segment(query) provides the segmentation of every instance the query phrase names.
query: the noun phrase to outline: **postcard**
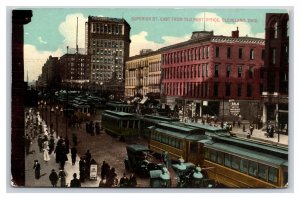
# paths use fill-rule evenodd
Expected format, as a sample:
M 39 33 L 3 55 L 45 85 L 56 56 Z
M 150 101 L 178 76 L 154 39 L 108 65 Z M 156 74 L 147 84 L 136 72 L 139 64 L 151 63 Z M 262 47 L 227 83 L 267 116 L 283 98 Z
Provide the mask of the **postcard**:
M 191 188 L 204 189 L 227 188 L 248 188 L 283 189 L 288 187 L 289 165 L 289 117 L 289 60 L 290 10 L 281 8 L 225 8 L 201 7 L 177 9 L 170 8 L 28 8 L 11 9 L 12 23 L 12 112 L 11 151 L 11 187 L 42 188 L 129 188 Z

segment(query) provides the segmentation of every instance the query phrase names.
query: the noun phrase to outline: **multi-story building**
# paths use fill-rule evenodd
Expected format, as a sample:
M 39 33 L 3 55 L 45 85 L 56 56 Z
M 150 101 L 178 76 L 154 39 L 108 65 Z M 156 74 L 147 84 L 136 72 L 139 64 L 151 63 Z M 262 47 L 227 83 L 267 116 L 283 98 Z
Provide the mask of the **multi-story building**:
M 90 59 L 89 55 L 81 54 L 77 53 L 71 54 L 67 53 L 60 57 L 59 61 L 58 78 L 61 79 L 62 85 L 62 86 L 66 86 L 66 83 L 70 88 L 79 89 L 87 88 L 89 82 L 90 74 Z
M 264 48 L 265 40 L 246 36 L 241 37 L 238 30 L 232 32 L 232 36 L 215 36 L 212 31 L 201 31 L 193 32 L 190 40 L 160 49 L 162 52 L 162 93 L 164 96 L 164 102 L 171 107 L 177 105 L 186 107 L 186 104 L 190 104 L 194 114 L 201 116 L 204 114 L 224 116 L 229 115 L 240 115 L 245 118 L 254 120 L 260 111 L 259 102 L 260 96 L 264 89 L 262 68 L 263 68 L 265 55 Z M 253 115 L 249 114 L 249 109 L 254 110 Z
M 265 36 L 266 41 L 265 48 L 265 71 L 267 78 L 265 79 L 265 83 L 267 86 L 267 91 L 262 93 L 262 99 L 264 103 L 263 110 L 263 122 L 270 120 L 276 121 L 276 124 L 279 129 L 287 129 L 288 119 L 288 87 L 289 65 L 289 29 L 288 25 L 289 17 L 287 13 L 283 14 L 273 13 L 266 13 Z
M 101 85 L 101 89 L 104 88 L 108 88 L 112 78 L 114 77 L 122 83 L 124 79 L 124 73 L 125 63 L 129 56 L 130 36 L 130 31 L 131 27 L 124 19 L 103 17 L 88 16 L 88 22 L 86 22 L 86 44 L 87 54 L 90 55 L 91 63 L 91 74 L 90 79 L 92 84 L 95 89 L 100 88 L 96 85 Z M 124 88 L 124 82 L 123 85 Z
M 55 80 L 56 75 L 58 66 L 58 57 L 54 57 L 50 56 L 49 57 L 45 63 L 42 67 L 42 72 L 40 76 L 39 76 L 36 84 L 39 90 L 49 89 L 50 86 L 54 86 Z
M 132 97 L 139 94 L 144 96 L 149 93 L 155 93 L 160 94 L 160 89 L 161 67 L 160 69 L 161 61 L 161 53 L 158 51 L 153 51 L 147 50 L 147 52 L 141 50 L 140 54 L 129 58 L 130 59 L 126 62 L 125 73 L 125 97 Z

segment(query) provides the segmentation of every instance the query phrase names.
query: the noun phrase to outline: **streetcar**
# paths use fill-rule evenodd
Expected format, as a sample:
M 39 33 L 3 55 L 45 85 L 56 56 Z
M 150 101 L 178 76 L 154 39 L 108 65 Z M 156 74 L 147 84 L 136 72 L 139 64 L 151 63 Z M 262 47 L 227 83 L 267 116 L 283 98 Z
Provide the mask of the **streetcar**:
M 135 137 L 139 136 L 139 119 L 134 116 L 133 114 L 122 112 L 118 112 L 107 110 L 106 110 L 102 112 L 102 126 L 105 131 L 109 134 L 116 136 L 119 136 L 121 140 L 125 140 L 126 138 Z
M 171 123 L 173 122 L 167 123 L 159 123 L 154 126 L 147 127 L 151 131 L 149 142 L 149 148 L 153 151 L 159 154 L 163 154 L 164 152 L 168 152 L 169 156 L 170 156 L 171 160 L 177 160 L 182 157 L 185 161 L 194 163 L 195 164 L 202 164 L 204 159 L 201 154 L 204 154 L 200 151 L 203 151 L 203 144 L 198 141 L 203 140 L 210 139 L 206 134 L 205 136 L 205 131 L 199 128 L 188 125 L 184 125 L 183 123 Z
M 236 188 L 282 188 L 286 187 L 288 180 L 288 148 L 268 144 L 256 141 L 251 141 L 241 138 L 226 136 L 212 136 L 210 140 L 201 140 L 200 142 L 204 144 L 204 161 L 202 166 L 206 172 L 209 178 L 214 180 L 222 186 Z
M 149 131 L 148 127 L 153 126 L 161 122 L 175 122 L 180 120 L 177 118 L 173 118 L 157 115 L 153 115 L 145 114 L 144 116 L 140 116 L 140 132 L 141 136 L 145 137 L 145 138 L 149 139 L 150 135 L 150 129 Z

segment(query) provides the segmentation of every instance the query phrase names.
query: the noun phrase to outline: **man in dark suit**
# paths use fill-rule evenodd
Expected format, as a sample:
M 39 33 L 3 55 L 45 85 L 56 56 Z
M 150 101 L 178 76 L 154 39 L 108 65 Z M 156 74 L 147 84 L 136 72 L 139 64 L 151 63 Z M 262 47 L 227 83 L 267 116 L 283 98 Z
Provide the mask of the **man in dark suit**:
M 73 175 L 73 180 L 71 180 L 70 185 L 70 187 L 81 187 L 81 183 L 79 179 L 77 179 L 77 175 L 75 172 Z
M 35 169 L 35 178 L 38 179 L 40 178 L 40 173 L 41 167 L 39 163 L 38 164 L 38 160 L 34 160 L 34 164 L 33 169 Z

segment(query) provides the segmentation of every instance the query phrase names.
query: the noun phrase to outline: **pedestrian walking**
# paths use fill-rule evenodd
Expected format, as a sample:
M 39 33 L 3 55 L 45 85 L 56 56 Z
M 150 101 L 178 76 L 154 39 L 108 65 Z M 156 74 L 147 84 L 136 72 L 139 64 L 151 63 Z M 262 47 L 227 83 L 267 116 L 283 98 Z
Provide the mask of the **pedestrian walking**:
M 254 127 L 252 123 L 251 122 L 249 127 L 250 133 L 251 136 L 253 133 Z
M 136 187 L 137 183 L 137 181 L 134 173 L 132 173 L 129 179 L 129 187 Z
M 58 176 L 60 180 L 61 187 L 66 187 L 66 174 L 62 168 L 61 167 L 58 175 Z
M 50 161 L 49 150 L 49 148 L 48 141 L 45 141 L 44 144 L 44 150 L 43 148 L 44 152 L 44 161 L 46 162 Z
M 49 154 L 51 154 L 54 150 L 55 145 L 54 136 L 52 135 L 50 136 L 49 145 Z
M 77 150 L 75 146 L 74 145 L 71 149 L 71 153 L 72 165 L 75 165 L 77 153 Z
M 41 152 L 43 152 L 43 140 L 41 136 L 42 135 L 39 135 L 37 140 L 40 153 Z
M 26 152 L 26 155 L 29 155 L 30 151 L 31 140 L 28 134 L 27 133 L 24 139 Z
M 74 133 L 73 132 L 72 137 L 73 145 L 76 146 L 77 146 L 78 143 L 76 134 Z
M 41 167 L 38 161 L 39 160 L 34 160 L 34 164 L 33 169 L 35 169 L 35 178 L 38 179 L 40 178 L 40 173 Z
M 84 159 L 85 158 L 81 157 L 79 163 L 79 169 L 80 181 L 83 182 L 85 181 L 85 176 L 86 178 L 85 174 L 86 176 L 85 172 L 86 168 L 86 164 Z
M 70 182 L 70 187 L 81 187 L 81 182 L 78 178 L 77 180 L 77 175 L 75 172 L 73 175 L 73 178 Z
M 57 174 L 53 168 L 52 171 L 50 175 L 49 174 L 49 179 L 53 187 L 56 187 L 57 185 L 58 180 L 59 178 Z
M 103 162 L 101 168 L 101 179 L 103 180 L 107 178 L 109 170 L 110 169 L 108 164 L 104 161 Z
M 123 176 L 120 180 L 120 185 L 119 183 L 120 187 L 124 187 L 122 188 L 127 187 L 129 186 L 129 180 L 126 175 L 127 174 L 123 173 Z

